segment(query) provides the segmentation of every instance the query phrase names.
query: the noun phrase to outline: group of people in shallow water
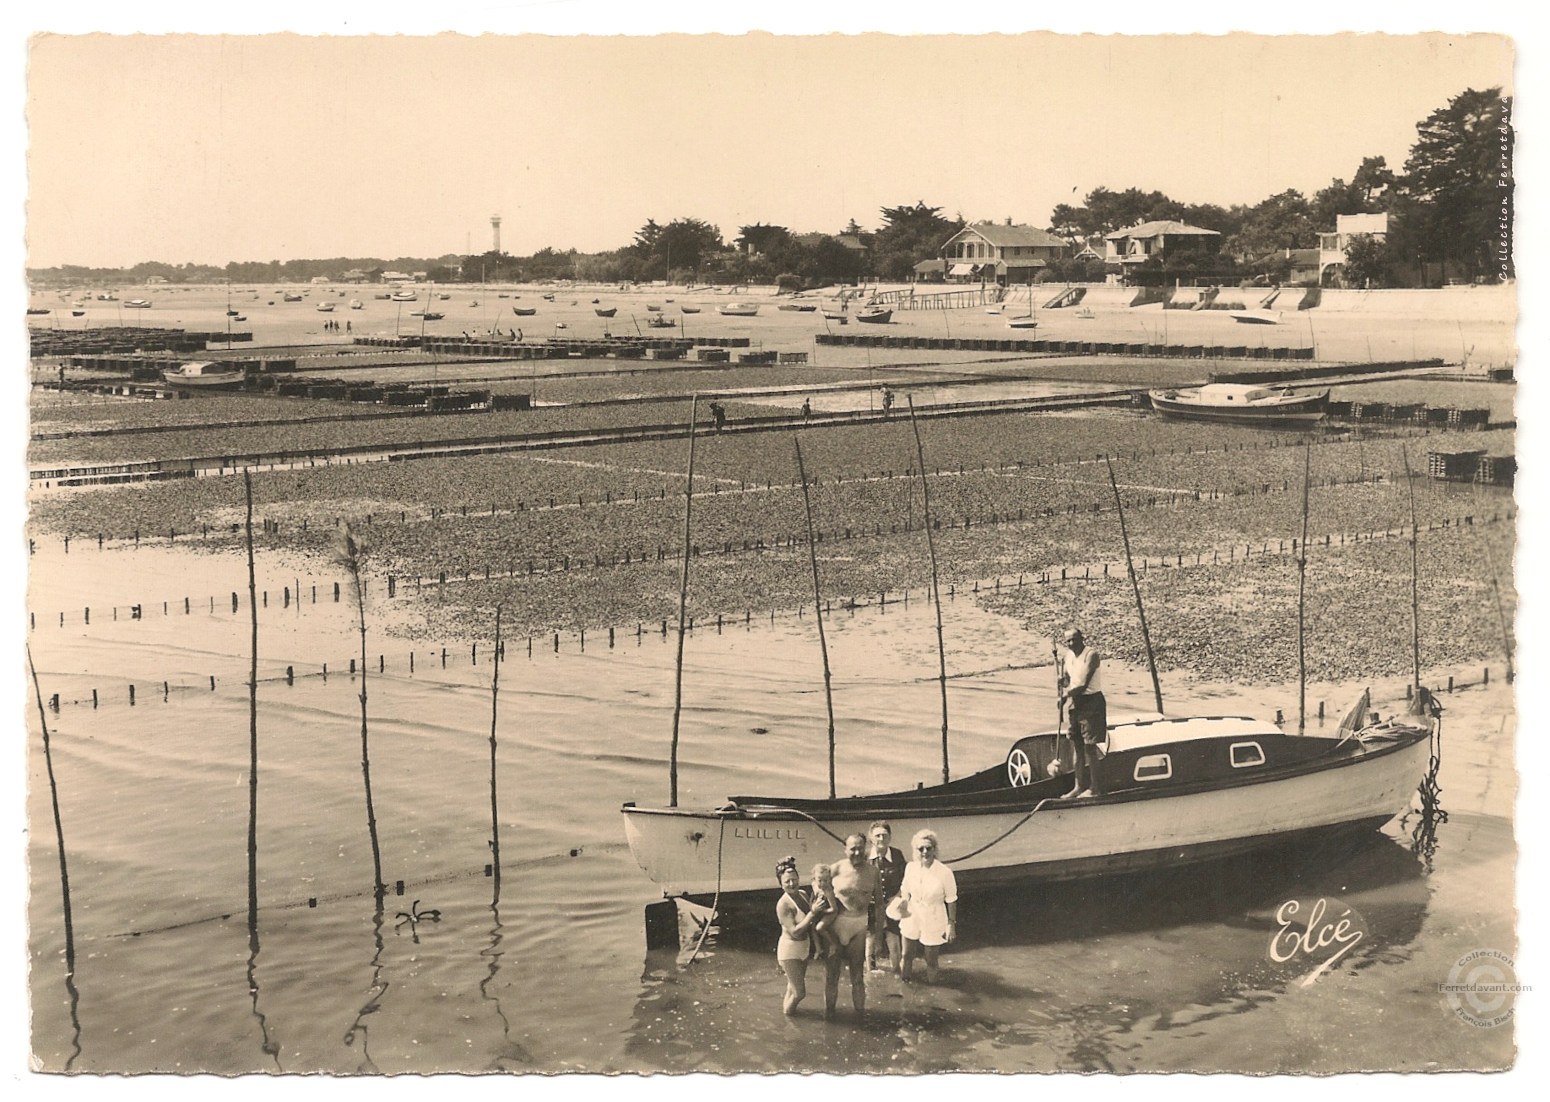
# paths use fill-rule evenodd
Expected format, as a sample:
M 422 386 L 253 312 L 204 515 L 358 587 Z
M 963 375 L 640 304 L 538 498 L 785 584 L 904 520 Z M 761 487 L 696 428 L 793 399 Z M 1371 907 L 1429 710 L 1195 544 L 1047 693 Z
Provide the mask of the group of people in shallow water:
M 892 827 L 885 820 L 871 823 L 866 835 L 855 833 L 844 839 L 844 857 L 831 864 L 818 864 L 811 872 L 811 886 L 803 889 L 796 859 L 789 856 L 777 864 L 776 873 L 782 892 L 775 910 L 782 931 L 775 956 L 788 981 L 782 1009 L 789 1016 L 806 997 L 806 975 L 810 961 L 821 961 L 825 971 L 825 1017 L 834 1016 L 842 971 L 848 969 L 853 1007 L 858 1016 L 865 1012 L 867 973 L 881 969 L 880 960 L 885 957 L 893 974 L 905 983 L 912 982 L 916 960 L 924 959 L 928 984 L 937 981 L 940 947 L 956 939 L 957 884 L 951 869 L 938 858 L 939 841 L 933 830 L 921 830 L 912 838 L 910 859 L 892 844 Z

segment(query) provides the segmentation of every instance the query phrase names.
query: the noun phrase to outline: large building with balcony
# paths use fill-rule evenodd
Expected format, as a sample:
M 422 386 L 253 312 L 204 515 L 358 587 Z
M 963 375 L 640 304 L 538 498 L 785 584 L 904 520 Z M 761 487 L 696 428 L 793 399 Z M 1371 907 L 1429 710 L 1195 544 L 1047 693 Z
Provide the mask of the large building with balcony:
M 1156 258 L 1160 260 L 1183 252 L 1215 254 L 1219 248 L 1221 235 L 1217 231 L 1191 226 L 1176 219 L 1145 222 L 1105 235 L 1105 263 L 1118 265 L 1123 272 Z
M 1070 247 L 1067 241 L 1039 228 L 1013 223 L 1009 219 L 1004 223 L 981 222 L 965 226 L 945 242 L 938 251 L 938 256 L 945 264 L 945 277 L 948 282 L 981 282 L 1005 285 L 1033 282 L 1051 263 L 1070 256 Z

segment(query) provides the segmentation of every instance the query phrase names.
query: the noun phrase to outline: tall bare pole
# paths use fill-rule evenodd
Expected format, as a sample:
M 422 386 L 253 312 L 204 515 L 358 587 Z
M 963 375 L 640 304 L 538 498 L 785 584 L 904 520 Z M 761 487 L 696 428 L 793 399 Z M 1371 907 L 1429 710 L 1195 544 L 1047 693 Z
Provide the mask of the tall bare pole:
M 497 790 L 497 709 L 500 666 L 503 654 L 501 632 L 501 606 L 497 604 L 495 612 L 495 635 L 492 682 L 492 711 L 490 741 L 490 782 L 491 838 L 493 881 L 493 891 L 492 908 L 498 906 L 501 881 L 501 868 Z
M 45 760 L 48 775 L 59 862 L 62 893 L 62 908 L 67 974 L 67 979 L 73 978 L 75 962 L 72 915 L 65 844 L 55 776 L 52 762 L 50 738 L 42 696 L 29 645 L 26 649 L 30 673 L 34 686 L 37 705 L 39 711 Z
M 683 658 L 686 620 L 686 599 L 691 550 L 692 516 L 692 502 L 697 413 L 697 393 L 692 395 L 685 500 L 684 535 L 680 587 L 673 716 L 670 756 L 670 807 L 677 807 L 678 777 L 678 750 L 682 696 Z
M 835 743 L 835 721 L 831 683 L 831 671 L 827 650 L 823 616 L 823 604 L 816 557 L 816 545 L 808 487 L 799 439 L 793 437 L 802 488 L 806 521 L 807 538 L 815 601 L 815 614 L 822 658 L 826 704 L 828 720 L 828 757 L 829 795 L 832 800 L 836 795 Z
M 1412 640 L 1413 662 L 1413 684 L 1418 691 L 1421 685 L 1419 628 L 1418 563 L 1418 528 L 1413 479 L 1408 458 L 1408 446 L 1402 443 L 1402 456 L 1409 499 L 1411 530 L 1410 546 L 1411 553 Z
M 368 830 L 372 850 L 375 899 L 380 910 L 386 890 L 382 874 L 379 839 L 375 817 L 369 760 L 368 697 L 367 686 L 367 629 L 364 604 L 365 588 L 361 572 L 365 549 L 347 523 L 340 533 L 338 556 L 350 571 L 358 610 L 358 625 L 361 648 L 361 690 L 358 697 L 361 707 L 361 736 L 363 780 Z
M 931 570 L 932 590 L 935 597 L 936 627 L 939 661 L 939 677 L 942 707 L 942 724 L 941 729 L 943 762 L 942 777 L 944 785 L 950 781 L 948 735 L 949 730 L 942 607 L 929 501 L 929 493 L 922 446 L 912 395 L 906 394 L 912 430 L 915 440 L 922 493 L 924 526 L 926 533 Z
M 257 869 L 258 750 L 257 697 L 258 633 L 258 615 L 255 560 L 252 525 L 253 503 L 250 469 L 244 467 L 245 510 L 245 535 L 249 585 L 250 620 L 251 627 L 249 696 L 250 714 L 250 742 L 248 860 L 248 895 L 250 947 L 256 953 L 257 924 Z
M 1302 523 L 1298 559 L 1298 633 L 1297 644 L 1299 675 L 1298 735 L 1304 735 L 1306 726 L 1306 683 L 1305 620 L 1305 588 L 1309 511 L 1309 498 L 1311 478 L 1311 441 L 1305 449 L 1305 472 L 1302 502 Z
M 1111 458 L 1106 455 L 1105 460 L 1116 506 L 1126 559 L 1127 570 L 1132 586 L 1142 635 L 1153 685 L 1156 708 L 1160 714 L 1164 711 L 1159 679 L 1152 645 L 1137 578 L 1134 568 L 1122 502 L 1118 489 Z

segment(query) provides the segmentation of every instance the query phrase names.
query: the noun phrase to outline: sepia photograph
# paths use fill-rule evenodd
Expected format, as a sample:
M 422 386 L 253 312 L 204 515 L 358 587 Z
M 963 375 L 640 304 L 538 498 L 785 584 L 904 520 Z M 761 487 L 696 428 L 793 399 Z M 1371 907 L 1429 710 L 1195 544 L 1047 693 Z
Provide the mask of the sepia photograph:
M 13 38 L 23 371 L 13 372 L 15 786 L 17 1077 L 34 1086 L 128 1076 L 321 1077 L 608 1077 L 887 1076 L 906 1089 L 947 1073 L 1087 1076 L 1510 1072 L 1530 1046 L 1517 1015 L 1535 997 L 1525 941 L 1517 690 L 1537 651 L 1518 627 L 1533 565 L 1519 543 L 1533 506 L 1520 489 L 1520 334 L 1517 81 L 1526 57 L 1511 28 L 1291 28 L 1050 25 L 989 14 L 919 24 L 687 20 L 615 5 L 559 4 L 480 24 L 460 6 L 403 17 L 134 25 L 131 13 L 44 21 Z

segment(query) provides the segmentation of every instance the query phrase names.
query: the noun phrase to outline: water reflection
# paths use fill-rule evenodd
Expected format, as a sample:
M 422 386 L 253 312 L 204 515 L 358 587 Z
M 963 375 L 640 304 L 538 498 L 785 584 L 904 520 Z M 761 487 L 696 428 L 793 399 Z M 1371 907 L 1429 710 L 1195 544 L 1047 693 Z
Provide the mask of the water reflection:
M 1431 737 L 1431 751 L 1427 771 L 1418 787 L 1420 808 L 1407 811 L 1400 821 L 1400 825 L 1408 831 L 1412 850 L 1420 859 L 1428 873 L 1432 871 L 1439 840 L 1437 830 L 1440 825 L 1448 821 L 1448 815 L 1440 800 L 1441 790 L 1438 778 L 1441 766 L 1441 736 L 1440 724 Z
M 266 1015 L 259 1008 L 259 986 L 257 976 L 257 963 L 260 950 L 257 909 L 250 906 L 248 917 L 249 951 L 246 968 L 246 974 L 251 1006 L 251 1012 L 259 1027 L 261 1039 L 261 1050 L 273 1061 L 275 1070 L 284 1072 L 279 1060 L 280 1046 L 270 1037 Z
M 350 1027 L 343 1036 L 345 1045 L 353 1047 L 359 1038 L 361 1060 L 357 1068 L 358 1072 L 375 1074 L 379 1070 L 371 1058 L 369 1050 L 369 1027 L 365 1020 L 367 1016 L 378 1012 L 381 1008 L 381 1000 L 390 985 L 382 978 L 384 943 L 383 931 L 384 911 L 381 893 L 375 893 L 376 900 L 373 917 L 373 932 L 375 951 L 371 960 L 372 977 L 369 998 L 359 1009 Z
M 480 954 L 488 960 L 487 973 L 478 986 L 482 998 L 490 1002 L 500 1024 L 501 1041 L 487 1066 L 488 1070 L 499 1071 L 523 1070 L 533 1062 L 531 1053 L 511 1036 L 511 1023 L 503 1008 L 497 986 L 503 953 L 504 930 L 499 911 L 499 880 L 490 906 L 492 921 L 489 944 Z M 511 1063 L 524 1065 L 524 1068 L 512 1068 Z

